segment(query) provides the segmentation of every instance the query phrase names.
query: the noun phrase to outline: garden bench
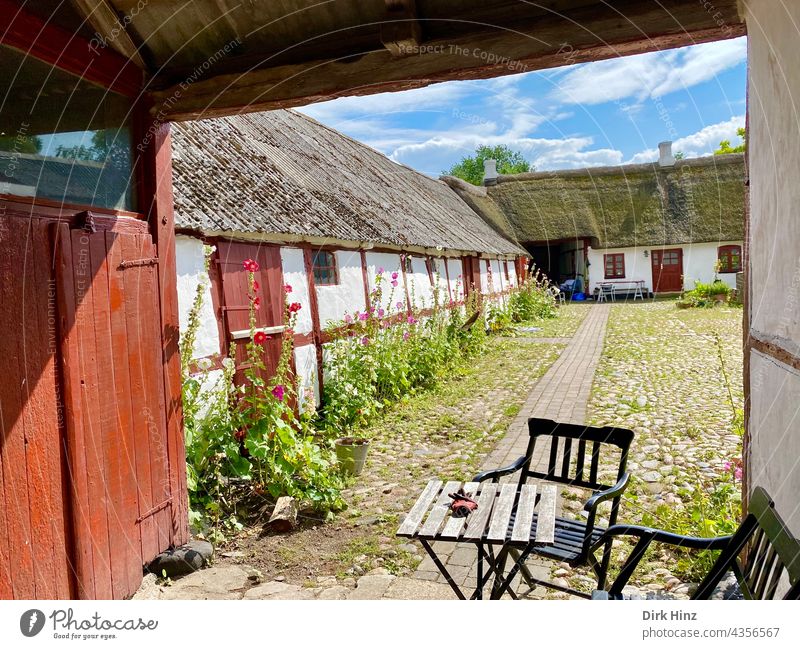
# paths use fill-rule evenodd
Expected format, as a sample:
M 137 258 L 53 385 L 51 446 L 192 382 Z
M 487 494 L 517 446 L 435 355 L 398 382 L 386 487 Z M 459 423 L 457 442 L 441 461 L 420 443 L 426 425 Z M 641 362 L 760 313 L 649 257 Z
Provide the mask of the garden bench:
M 721 550 L 720 554 L 710 570 L 691 597 L 692 600 L 716 599 L 774 599 L 777 593 L 784 600 L 800 600 L 800 541 L 796 539 L 775 510 L 774 503 L 763 488 L 756 487 L 751 496 L 746 517 L 733 535 L 714 538 L 700 538 L 680 535 L 646 527 L 631 525 L 617 525 L 608 528 L 592 549 L 598 549 L 616 537 L 633 536 L 638 538 L 635 547 L 623 565 L 616 579 L 607 591 L 601 589 L 594 592 L 591 598 L 601 600 L 626 599 L 623 590 L 652 541 L 677 547 L 701 550 Z M 720 597 L 716 594 L 727 581 L 728 585 Z

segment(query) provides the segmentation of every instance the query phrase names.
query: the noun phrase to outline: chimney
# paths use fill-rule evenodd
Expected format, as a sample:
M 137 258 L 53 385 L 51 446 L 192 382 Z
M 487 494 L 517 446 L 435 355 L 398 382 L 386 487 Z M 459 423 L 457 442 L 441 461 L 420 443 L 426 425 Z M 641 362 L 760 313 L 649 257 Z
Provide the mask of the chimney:
M 666 141 L 659 143 L 659 157 L 658 164 L 662 167 L 670 167 L 675 165 L 676 161 L 672 153 L 672 141 Z
M 496 159 L 484 159 L 484 177 L 483 184 L 486 186 L 492 185 L 496 185 L 498 176 L 496 166 Z

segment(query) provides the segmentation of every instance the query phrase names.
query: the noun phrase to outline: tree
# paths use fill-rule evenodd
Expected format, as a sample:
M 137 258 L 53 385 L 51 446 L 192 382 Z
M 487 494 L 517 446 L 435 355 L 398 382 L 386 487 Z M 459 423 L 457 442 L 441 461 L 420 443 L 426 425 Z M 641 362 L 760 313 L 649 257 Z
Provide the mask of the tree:
M 734 147 L 731 146 L 730 140 L 722 140 L 718 149 L 714 151 L 714 155 L 718 155 L 734 153 L 743 153 L 746 149 L 746 132 L 744 127 L 737 128 L 737 135 L 741 138 L 742 142 L 738 145 Z
M 465 157 L 458 163 L 454 165 L 448 170 L 443 171 L 444 175 L 455 176 L 475 185 L 482 185 L 484 174 L 484 160 L 493 159 L 497 161 L 497 171 L 501 174 L 516 174 L 534 170 L 533 166 L 528 163 L 520 152 L 512 150 L 505 145 L 498 145 L 493 147 L 482 145 L 477 148 L 474 155 Z
M 3 134 L 0 138 L 0 151 L 11 152 L 21 154 L 36 154 L 40 152 L 42 147 L 42 142 L 41 138 L 37 136 L 21 135 L 12 136 Z

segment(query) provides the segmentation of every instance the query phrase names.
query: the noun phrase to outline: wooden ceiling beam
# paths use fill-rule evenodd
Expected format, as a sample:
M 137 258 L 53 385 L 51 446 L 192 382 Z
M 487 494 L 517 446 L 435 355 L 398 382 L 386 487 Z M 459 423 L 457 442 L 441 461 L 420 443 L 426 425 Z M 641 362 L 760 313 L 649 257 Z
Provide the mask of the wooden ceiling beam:
M 98 38 L 91 41 L 97 40 L 97 47 L 109 47 L 130 60 L 141 69 L 146 69 L 146 64 L 141 56 L 138 48 L 127 31 L 127 20 L 123 17 L 122 21 L 119 16 L 108 0 L 70 0 L 76 10 L 96 32 Z
M 715 12 L 712 16 L 697 0 L 661 0 L 657 3 L 638 0 L 618 0 L 613 7 L 605 3 L 518 21 L 513 26 L 489 28 L 449 40 L 441 39 L 423 42 L 413 57 L 397 59 L 388 50 L 354 51 L 350 56 L 333 60 L 319 60 L 205 77 L 191 84 L 179 83 L 167 88 L 150 92 L 154 112 L 163 119 L 177 121 L 299 106 L 349 95 L 363 95 L 422 87 L 438 81 L 487 78 L 667 49 L 739 36 L 746 32 L 738 13 L 735 0 L 715 0 Z
M 420 44 L 422 40 L 422 32 L 420 24 L 417 18 L 416 0 L 385 0 L 386 9 L 385 20 L 381 25 L 380 30 L 381 41 L 385 48 L 395 57 L 402 57 L 417 53 Z

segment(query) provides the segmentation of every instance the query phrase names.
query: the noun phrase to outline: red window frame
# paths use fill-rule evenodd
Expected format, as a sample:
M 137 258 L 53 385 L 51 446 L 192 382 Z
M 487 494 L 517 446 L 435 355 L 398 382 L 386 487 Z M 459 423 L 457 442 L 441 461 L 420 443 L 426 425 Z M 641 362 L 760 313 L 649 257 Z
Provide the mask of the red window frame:
M 315 286 L 333 286 L 339 284 L 338 266 L 335 253 L 329 250 L 318 250 L 313 253 L 312 269 Z
M 725 245 L 718 248 L 719 273 L 733 273 L 742 271 L 741 261 L 742 255 L 742 249 L 741 245 L 735 244 L 730 245 Z M 734 259 L 736 259 L 736 263 L 734 265 Z
M 625 266 L 624 253 L 612 253 L 604 255 L 604 279 L 620 279 L 625 277 Z

